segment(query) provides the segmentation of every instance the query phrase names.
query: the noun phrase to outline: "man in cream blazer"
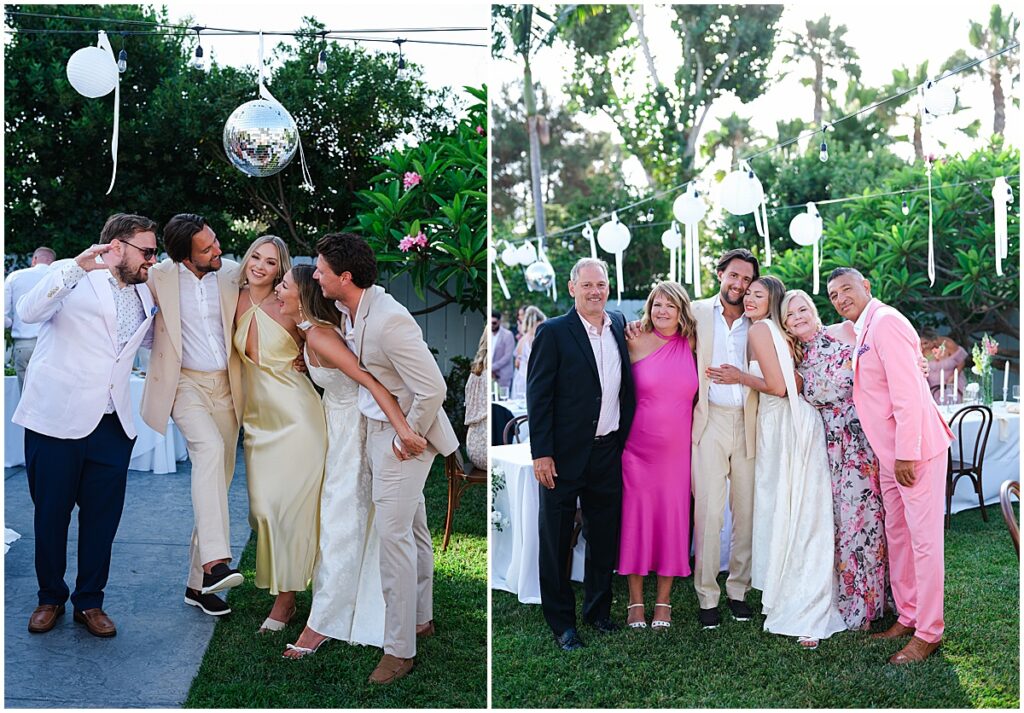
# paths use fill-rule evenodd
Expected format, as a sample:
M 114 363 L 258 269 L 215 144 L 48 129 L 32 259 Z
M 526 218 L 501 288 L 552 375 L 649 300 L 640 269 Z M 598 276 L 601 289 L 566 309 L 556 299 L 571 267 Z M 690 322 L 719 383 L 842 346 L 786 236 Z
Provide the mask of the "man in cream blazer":
M 150 286 L 160 310 L 155 323 L 154 341 L 141 406 L 142 419 L 154 430 L 164 433 L 170 416 L 185 438 L 191 463 L 191 492 L 195 523 L 192 534 L 185 602 L 215 617 L 231 612 L 227 604 L 213 593 L 242 584 L 244 577 L 229 565 L 231 557 L 227 493 L 233 476 L 242 403 L 241 362 L 232 345 L 234 317 L 239 292 L 237 263 L 223 260 L 215 233 L 200 215 L 179 213 L 164 228 L 164 244 L 169 258 L 152 268 Z
M 749 622 L 753 613 L 744 600 L 751 584 L 751 555 L 754 488 L 754 451 L 756 439 L 757 392 L 738 385 L 713 384 L 707 374 L 708 367 L 729 363 L 744 371 L 747 365 L 746 338 L 749 321 L 743 314 L 742 301 L 747 288 L 759 275 L 758 260 L 746 249 L 737 249 L 724 253 L 717 266 L 720 289 L 719 295 L 692 303 L 692 312 L 697 324 L 697 365 L 699 388 L 692 424 L 692 484 L 694 500 L 694 541 L 695 557 L 694 584 L 699 602 L 699 622 L 706 630 L 720 625 L 718 573 L 720 569 L 720 535 L 724 522 L 727 492 L 732 514 L 732 535 L 726 591 L 729 608 L 734 619 Z
M 30 617 L 29 632 L 50 632 L 63 613 L 70 593 L 65 581 L 68 527 L 75 504 L 79 506 L 78 574 L 75 591 L 70 594 L 76 622 L 84 624 L 93 636 L 114 637 L 117 627 L 102 609 L 114 539 L 123 509 L 128 467 L 136 434 L 129 385 L 130 372 L 138 348 L 149 341 L 156 308 L 145 283 L 156 254 L 156 223 L 140 215 L 114 214 L 105 223 L 99 241 L 72 260 L 60 260 L 15 306 L 22 322 L 40 325 L 38 342 L 26 374 L 25 390 L 11 421 L 25 427 L 26 474 L 34 507 L 35 565 L 39 586 L 38 606 Z
M 368 680 L 386 685 L 410 672 L 416 652 L 416 637 L 433 635 L 432 590 L 433 564 L 432 539 L 427 525 L 423 488 L 435 455 L 447 456 L 458 448 L 458 440 L 442 407 L 447 388 L 439 368 L 411 314 L 375 282 L 377 277 L 376 257 L 367 242 L 353 234 L 330 234 L 319 240 L 316 277 L 325 296 L 337 300 L 338 308 L 348 317 L 346 339 L 363 366 L 396 397 L 413 431 L 427 439 L 428 447 L 418 456 L 411 456 L 367 390 L 360 388 L 359 409 L 367 418 L 367 454 L 373 474 L 372 497 L 376 510 L 375 525 L 380 537 L 380 566 L 385 608 L 384 656 Z

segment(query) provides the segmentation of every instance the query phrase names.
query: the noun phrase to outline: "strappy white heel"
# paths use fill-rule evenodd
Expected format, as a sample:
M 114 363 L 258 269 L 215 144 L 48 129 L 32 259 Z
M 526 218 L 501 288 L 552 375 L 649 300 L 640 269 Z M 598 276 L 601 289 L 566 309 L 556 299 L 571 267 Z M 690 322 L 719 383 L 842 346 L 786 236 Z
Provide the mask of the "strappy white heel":
M 647 623 L 643 618 L 639 621 L 628 623 L 628 627 L 632 629 L 643 629 L 647 628 Z M 644 604 L 642 603 L 637 603 L 635 604 L 628 604 L 627 610 L 639 607 L 643 610 Z
M 286 645 L 286 652 L 288 650 L 297 652 L 298 656 L 287 656 L 284 652 L 282 655 L 283 658 L 297 660 L 315 654 L 327 641 L 331 640 L 330 637 L 325 637 L 314 647 L 310 648 L 298 646 L 290 643 Z
M 671 627 L 671 622 L 667 620 L 654 618 L 651 623 L 652 629 L 666 629 Z M 659 607 L 664 607 L 671 609 L 672 605 L 665 603 L 655 603 L 655 610 Z

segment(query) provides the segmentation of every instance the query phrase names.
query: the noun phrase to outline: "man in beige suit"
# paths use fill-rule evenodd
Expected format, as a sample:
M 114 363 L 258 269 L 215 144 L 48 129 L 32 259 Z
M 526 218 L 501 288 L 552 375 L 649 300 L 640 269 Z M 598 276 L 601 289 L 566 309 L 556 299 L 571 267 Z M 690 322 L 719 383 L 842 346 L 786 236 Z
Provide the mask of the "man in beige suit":
M 142 418 L 154 430 L 164 433 L 170 416 L 185 437 L 192 466 L 191 493 L 195 520 L 190 549 L 190 565 L 184 602 L 214 616 L 231 613 L 227 604 L 214 593 L 243 583 L 243 575 L 228 566 L 231 560 L 227 495 L 234 469 L 242 401 L 241 363 L 232 345 L 233 324 L 238 295 L 239 265 L 222 259 L 217 236 L 202 216 L 181 213 L 170 220 L 162 232 L 168 258 L 151 269 L 149 285 L 160 310 L 156 319 L 154 341 L 141 407 Z
M 720 593 L 717 577 L 720 567 L 720 534 L 723 527 L 727 492 L 732 514 L 732 541 L 726 590 L 729 608 L 735 620 L 750 621 L 753 613 L 744 600 L 751 584 L 751 558 L 754 487 L 754 451 L 756 435 L 757 393 L 741 386 L 712 383 L 707 374 L 708 367 L 729 363 L 744 371 L 747 365 L 747 331 L 750 320 L 743 315 L 743 298 L 748 286 L 759 277 L 759 262 L 747 249 L 726 251 L 716 267 L 721 289 L 718 295 L 691 303 L 697 326 L 697 362 L 699 389 L 692 425 L 695 565 L 694 584 L 699 602 L 699 622 L 705 630 L 717 627 L 721 620 L 718 608 Z
M 413 431 L 427 438 L 428 446 L 419 456 L 412 457 L 367 390 L 360 388 L 359 409 L 367 418 L 366 449 L 373 475 L 372 496 L 376 510 L 375 523 L 380 539 L 380 568 L 385 607 L 384 656 L 369 678 L 371 683 L 388 684 L 412 670 L 417 636 L 428 636 L 434 633 L 432 606 L 433 553 L 431 535 L 427 525 L 423 488 L 435 455 L 447 456 L 458 448 L 458 440 L 442 407 L 447 388 L 439 368 L 410 312 L 377 284 L 376 257 L 368 244 L 355 234 L 327 234 L 319 243 L 315 276 L 325 296 L 334 300 L 346 317 L 346 340 L 362 365 L 396 397 Z

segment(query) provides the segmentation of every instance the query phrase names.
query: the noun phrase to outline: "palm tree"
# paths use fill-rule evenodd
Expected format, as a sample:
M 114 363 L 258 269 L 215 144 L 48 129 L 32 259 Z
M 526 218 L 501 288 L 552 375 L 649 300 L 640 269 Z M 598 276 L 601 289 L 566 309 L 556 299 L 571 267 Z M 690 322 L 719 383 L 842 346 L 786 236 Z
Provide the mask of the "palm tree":
M 961 49 L 949 58 L 943 66 L 943 71 L 963 65 L 972 60 L 991 55 L 1015 43 L 1020 21 L 1011 13 L 1004 18 L 1000 5 L 991 5 L 988 25 L 984 27 L 981 23 L 972 21 L 969 33 L 969 40 L 972 46 L 980 50 L 977 57 L 971 57 Z M 988 78 L 992 87 L 994 113 L 993 118 L 993 133 L 1003 135 L 1005 126 L 1005 96 L 1002 84 L 1002 76 L 1004 71 L 1010 74 L 1012 87 L 1019 79 L 1019 50 L 1015 49 L 980 63 L 965 72 Z
M 547 13 L 531 5 L 496 5 L 491 8 L 494 25 L 492 54 L 500 58 L 507 47 L 523 62 L 523 101 L 525 106 L 528 132 L 531 178 L 531 189 L 534 207 L 536 234 L 542 238 L 546 233 L 546 226 L 541 178 L 541 145 L 539 125 L 543 119 L 538 115 L 531 60 L 538 49 L 551 44 L 555 36 L 556 28 L 553 17 Z M 543 33 L 534 15 L 551 26 Z
M 735 112 L 720 121 L 719 128 L 708 132 L 705 136 L 702 152 L 709 160 L 713 159 L 718 149 L 726 146 L 731 152 L 731 165 L 734 169 L 738 162 L 740 149 L 751 143 L 755 136 L 755 131 L 752 127 L 748 118 L 741 117 Z
M 832 29 L 830 17 L 825 15 L 816 21 L 806 21 L 804 34 L 795 34 L 781 42 L 792 46 L 792 54 L 784 58 L 784 63 L 797 61 L 808 57 L 814 64 L 814 78 L 804 78 L 801 82 L 806 86 L 812 86 L 814 93 L 814 103 L 813 126 L 821 126 L 824 109 L 824 96 L 827 90 L 832 91 L 839 83 L 827 73 L 831 70 L 842 70 L 852 79 L 859 79 L 861 72 L 856 51 L 845 42 L 846 26 L 841 24 Z

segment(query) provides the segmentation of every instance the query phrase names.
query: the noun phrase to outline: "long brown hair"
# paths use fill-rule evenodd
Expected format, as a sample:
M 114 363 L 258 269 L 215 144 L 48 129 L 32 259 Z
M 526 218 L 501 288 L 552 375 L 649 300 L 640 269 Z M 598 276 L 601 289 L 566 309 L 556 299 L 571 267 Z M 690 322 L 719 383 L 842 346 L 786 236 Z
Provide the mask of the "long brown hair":
M 305 318 L 318 326 L 329 327 L 339 327 L 341 323 L 341 314 L 335 306 L 333 302 L 324 296 L 319 284 L 313 277 L 315 270 L 314 266 L 306 264 L 294 265 L 291 269 L 292 279 L 299 293 L 300 307 Z

